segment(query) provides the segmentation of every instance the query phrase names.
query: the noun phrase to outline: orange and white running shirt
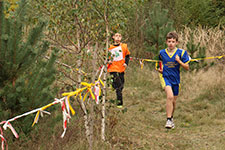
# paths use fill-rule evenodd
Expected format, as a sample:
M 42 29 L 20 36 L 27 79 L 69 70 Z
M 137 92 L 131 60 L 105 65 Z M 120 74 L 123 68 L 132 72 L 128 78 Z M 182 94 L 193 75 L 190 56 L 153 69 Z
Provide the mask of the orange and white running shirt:
M 110 46 L 109 51 L 111 54 L 110 58 L 112 61 L 112 63 L 108 65 L 107 71 L 110 72 L 124 72 L 126 68 L 125 69 L 124 62 L 125 64 L 125 59 L 126 55 L 130 55 L 130 53 L 128 49 L 127 44 L 121 43 L 121 44 L 117 46 L 111 45 Z

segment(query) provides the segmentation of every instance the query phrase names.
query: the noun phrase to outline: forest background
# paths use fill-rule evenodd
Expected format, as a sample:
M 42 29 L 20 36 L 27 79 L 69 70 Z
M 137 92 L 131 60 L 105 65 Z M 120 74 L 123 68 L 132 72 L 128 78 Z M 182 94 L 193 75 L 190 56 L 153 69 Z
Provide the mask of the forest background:
M 117 31 L 123 35 L 123 42 L 128 44 L 132 59 L 126 72 L 126 82 L 124 92 L 124 99 L 125 105 L 123 109 L 117 109 L 114 104 L 115 100 L 115 93 L 110 87 L 110 78 L 105 69 L 102 78 L 106 87 L 102 87 L 103 93 L 100 99 L 101 103 L 97 105 L 90 97 L 84 101 L 79 98 L 71 98 L 72 106 L 77 113 L 71 118 L 65 137 L 61 140 L 60 136 L 63 131 L 62 124 L 62 114 L 59 106 L 54 106 L 48 109 L 52 116 L 44 115 L 35 126 L 31 127 L 35 114 L 27 116 L 11 123 L 20 136 L 19 140 L 15 139 L 9 130 L 3 132 L 7 140 L 10 149 L 120 149 L 224 149 L 225 131 L 225 91 L 224 58 L 219 59 L 205 60 L 190 63 L 190 72 L 182 71 L 181 93 L 179 98 L 175 117 L 177 126 L 175 130 L 169 131 L 164 129 L 165 117 L 165 101 L 166 97 L 161 87 L 158 75 L 154 68 L 155 63 L 145 62 L 144 68 L 140 69 L 139 60 L 144 58 L 151 59 L 157 59 L 159 50 L 166 47 L 165 42 L 165 36 L 170 31 L 176 31 L 179 35 L 179 47 L 187 50 L 192 58 L 198 58 L 224 55 L 225 37 L 225 2 L 221 0 L 117 0 L 31 0 L 0 0 L 1 15 L 0 30 L 0 120 L 2 121 L 52 102 L 56 97 L 60 98 L 64 92 L 71 92 L 81 87 L 81 82 L 94 83 L 100 66 L 106 65 L 108 53 L 107 49 L 112 42 L 111 35 Z

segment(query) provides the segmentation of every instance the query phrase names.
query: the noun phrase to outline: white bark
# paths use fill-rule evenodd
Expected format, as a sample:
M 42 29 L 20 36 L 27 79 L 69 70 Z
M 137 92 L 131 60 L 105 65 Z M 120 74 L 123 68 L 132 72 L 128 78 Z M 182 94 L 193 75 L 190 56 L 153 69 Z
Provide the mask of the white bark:
M 84 113 L 84 125 L 86 130 L 85 134 L 86 132 L 86 136 L 89 146 L 89 150 L 92 150 L 93 149 L 93 145 L 91 141 L 91 137 L 90 139 L 91 136 L 89 124 L 88 117 L 87 109 L 84 103 L 83 99 L 79 99 L 81 100 L 78 100 L 82 109 L 82 110 Z M 78 88 L 81 88 L 81 68 L 82 62 L 80 57 L 77 61 L 78 75 Z M 77 39 L 78 51 L 81 51 L 80 55 L 82 56 L 82 53 L 80 45 L 80 34 L 78 30 L 77 35 Z
M 104 18 L 106 25 L 106 49 L 104 53 L 104 64 L 105 68 L 104 66 L 103 81 L 104 85 L 103 90 L 103 94 L 102 109 L 102 118 L 101 133 L 101 137 L 104 142 L 106 140 L 105 135 L 105 122 L 106 118 L 105 113 L 106 108 L 105 110 L 106 105 L 105 107 L 106 95 L 106 88 L 107 82 L 106 84 L 107 74 L 107 58 L 108 54 L 109 40 L 108 38 L 109 34 L 108 24 L 106 12 L 107 7 L 106 6 L 104 13 Z M 106 3 L 105 5 L 107 5 Z
M 90 131 L 89 136 L 91 150 L 93 145 L 94 139 L 93 132 L 94 128 L 93 127 L 94 123 L 94 119 L 93 121 L 95 113 L 94 112 L 94 105 L 95 101 L 93 100 L 89 101 L 90 103 L 90 112 L 88 120 L 89 122 Z M 95 83 L 96 73 L 96 68 L 97 54 L 98 44 L 97 41 L 94 49 L 93 50 L 93 54 L 92 52 L 93 56 L 92 65 L 93 66 L 92 77 L 92 83 Z

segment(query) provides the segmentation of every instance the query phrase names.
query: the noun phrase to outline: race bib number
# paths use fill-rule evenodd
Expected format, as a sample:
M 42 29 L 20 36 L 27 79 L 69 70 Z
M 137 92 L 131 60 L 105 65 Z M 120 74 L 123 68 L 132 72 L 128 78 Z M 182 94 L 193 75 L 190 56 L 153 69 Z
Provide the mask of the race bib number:
M 119 61 L 123 59 L 123 56 L 122 47 L 120 46 L 115 48 L 111 50 L 110 49 L 111 55 L 111 56 L 113 59 L 113 61 Z

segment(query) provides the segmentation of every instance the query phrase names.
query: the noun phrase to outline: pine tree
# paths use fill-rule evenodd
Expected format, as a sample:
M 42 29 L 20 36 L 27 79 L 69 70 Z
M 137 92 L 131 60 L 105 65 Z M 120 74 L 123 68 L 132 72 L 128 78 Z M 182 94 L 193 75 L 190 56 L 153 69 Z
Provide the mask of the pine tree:
M 201 48 L 200 43 L 196 44 L 194 42 L 193 32 L 192 34 L 191 32 L 190 37 L 186 45 L 187 48 L 190 53 L 190 57 L 193 58 L 202 58 L 206 57 L 206 47 L 202 47 Z M 196 70 L 196 69 L 198 70 L 199 69 L 207 66 L 207 63 L 203 60 L 202 60 L 198 62 L 193 62 L 191 68 L 191 70 Z
M 43 55 L 44 56 L 49 48 L 48 43 L 45 41 L 41 40 L 44 27 L 45 27 L 45 23 L 41 21 L 36 25 L 30 29 L 28 33 L 24 31 L 25 26 L 23 22 L 24 22 L 26 14 L 26 1 L 22 0 L 19 5 L 18 9 L 15 11 L 13 15 L 6 18 L 3 7 L 5 6 L 4 2 L 0 2 L 0 71 L 0 121 L 5 120 L 13 117 L 17 115 L 31 110 L 35 108 L 40 107 L 50 102 L 52 102 L 53 98 L 54 91 L 51 86 L 55 79 L 55 72 L 54 63 L 56 58 L 55 51 L 47 52 L 51 54 L 51 58 L 48 60 L 44 59 Z M 22 128 L 25 133 L 29 130 L 32 123 L 31 116 L 23 119 L 18 120 L 23 124 Z
M 159 52 L 159 50 L 166 47 L 165 42 L 165 38 L 168 32 L 172 31 L 173 29 L 173 22 L 168 17 L 168 10 L 161 7 L 161 3 L 160 2 L 156 2 L 153 6 L 153 8 L 149 10 L 149 15 L 147 19 L 146 19 L 145 38 L 146 42 L 145 44 L 147 51 L 151 52 L 153 56 L 157 56 Z

